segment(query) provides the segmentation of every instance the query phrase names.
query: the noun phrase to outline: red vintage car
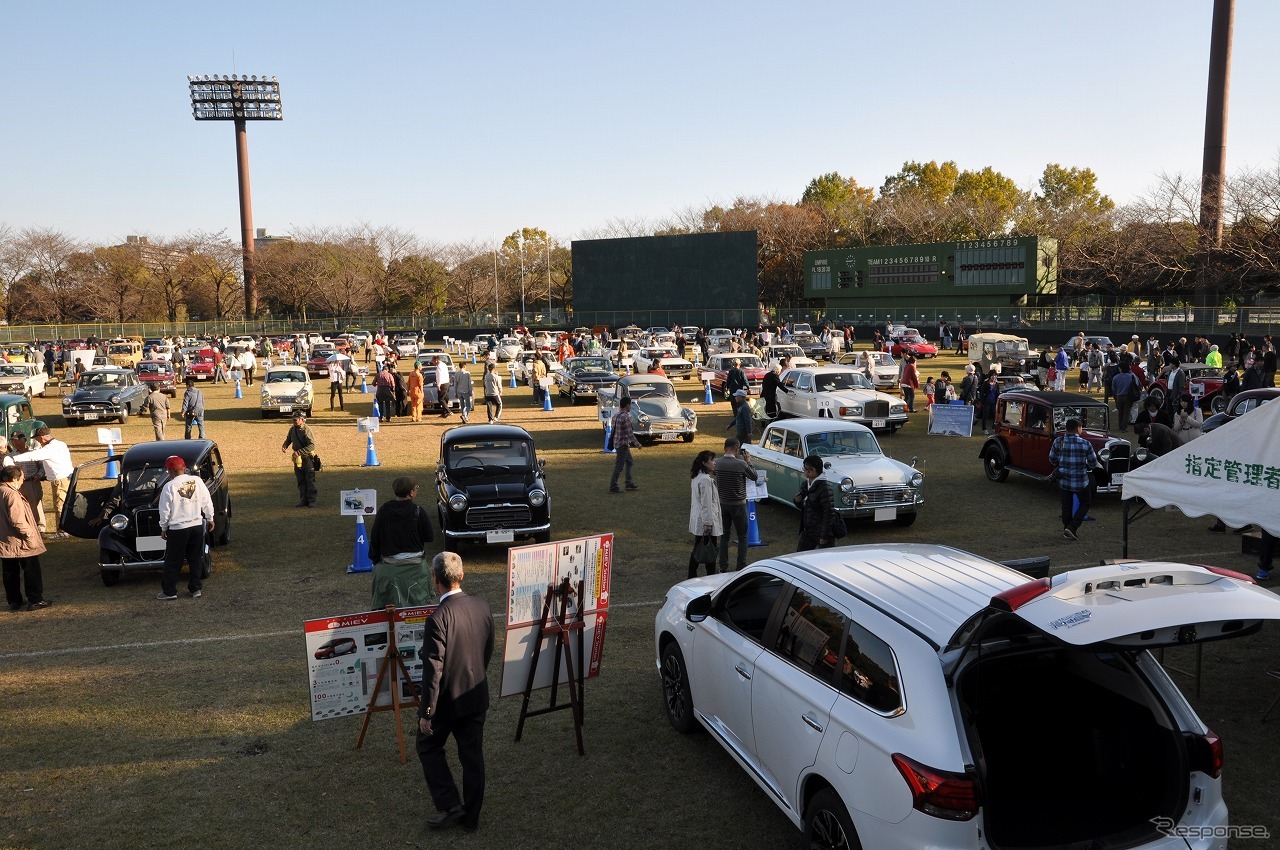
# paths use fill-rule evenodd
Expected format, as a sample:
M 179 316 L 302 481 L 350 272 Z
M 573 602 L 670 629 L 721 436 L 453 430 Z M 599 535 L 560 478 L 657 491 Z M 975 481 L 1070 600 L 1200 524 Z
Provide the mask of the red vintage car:
M 214 349 L 206 348 L 198 351 L 186 365 L 184 373 L 184 378 L 193 378 L 198 381 L 205 380 L 213 380 L 217 363 L 223 359 L 222 354 Z
M 1225 380 L 1221 369 L 1210 367 L 1203 363 L 1189 363 L 1181 365 L 1186 377 L 1186 392 L 1195 397 L 1199 397 L 1198 406 L 1205 414 L 1222 412 L 1226 409 L 1227 399 L 1221 394 Z M 1149 398 L 1153 398 L 1162 406 L 1168 389 L 1166 377 L 1161 376 L 1155 380 L 1149 390 Z
M 906 354 L 910 354 L 918 359 L 932 358 L 938 355 L 937 347 L 929 343 L 916 329 L 908 328 L 891 340 L 891 352 L 893 356 L 900 357 Z
M 332 345 L 324 344 L 314 346 L 308 359 L 306 366 L 308 373 L 314 377 L 326 377 L 329 369 L 329 359 L 338 352 Z
M 727 397 L 726 385 L 729 371 L 734 359 L 740 359 L 743 371 L 747 379 L 749 396 L 760 396 L 763 378 L 769 370 L 756 355 L 745 353 L 712 354 L 700 371 L 711 371 L 715 373 L 710 383 L 713 393 Z M 694 378 L 698 377 L 695 371 Z
M 137 365 L 136 371 L 142 383 L 147 387 L 149 391 L 158 390 L 171 397 L 176 397 L 176 375 L 170 362 L 161 360 L 144 360 Z

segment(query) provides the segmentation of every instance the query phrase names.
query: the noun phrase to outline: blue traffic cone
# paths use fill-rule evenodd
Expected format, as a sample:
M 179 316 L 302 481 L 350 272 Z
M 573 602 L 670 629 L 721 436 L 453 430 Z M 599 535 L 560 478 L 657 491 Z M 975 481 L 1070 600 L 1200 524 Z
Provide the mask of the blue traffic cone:
M 709 406 L 714 404 L 710 383 L 708 380 L 705 384 L 705 393 L 704 404 Z
M 515 370 L 511 370 L 511 389 L 515 389 L 518 387 Z
M 757 520 L 757 509 L 755 500 L 748 500 L 747 506 L 748 510 L 748 547 L 760 547 L 768 545 L 760 537 L 759 528 Z
M 380 466 L 376 453 L 374 444 L 373 433 L 369 432 L 368 437 L 365 462 L 362 465 L 366 467 L 375 467 Z
M 477 362 L 476 350 L 472 348 L 471 353 L 471 362 L 474 366 Z
M 361 386 L 360 390 L 361 394 L 368 394 L 368 389 L 365 375 L 361 373 Z
M 543 406 L 542 410 L 545 412 L 549 412 L 553 410 L 551 399 L 551 387 L 543 387 Z
M 244 397 L 242 391 L 241 382 L 238 378 L 235 382 L 235 388 L 234 399 L 241 399 Z
M 354 547 L 353 560 L 347 569 L 347 573 L 372 572 L 373 566 L 369 554 L 369 546 L 363 516 L 356 516 L 356 535 Z
M 616 449 L 611 448 L 612 426 L 611 422 L 606 425 L 604 443 L 604 447 L 601 451 L 601 453 L 610 454 L 616 454 Z
M 372 407 L 371 416 L 376 419 L 380 419 L 381 417 L 380 407 L 378 402 L 375 397 Z
M 103 479 L 108 479 L 115 480 L 120 478 L 119 462 L 115 459 L 115 455 L 112 444 L 108 444 L 108 451 L 107 456 L 109 460 L 107 464 Z

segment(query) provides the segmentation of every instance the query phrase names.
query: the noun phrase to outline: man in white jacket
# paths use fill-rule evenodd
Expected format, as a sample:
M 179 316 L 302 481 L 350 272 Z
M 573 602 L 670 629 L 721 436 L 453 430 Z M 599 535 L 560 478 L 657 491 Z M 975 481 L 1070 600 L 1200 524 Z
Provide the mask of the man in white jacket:
M 186 473 L 186 462 L 176 455 L 165 460 L 165 469 L 170 477 L 161 490 L 159 505 L 161 536 L 166 542 L 163 573 L 161 579 L 161 590 L 156 599 L 163 601 L 177 600 L 177 580 L 185 558 L 189 566 L 188 590 L 192 598 L 201 598 L 206 530 L 212 532 L 214 528 L 214 509 L 209 491 L 201 478 Z

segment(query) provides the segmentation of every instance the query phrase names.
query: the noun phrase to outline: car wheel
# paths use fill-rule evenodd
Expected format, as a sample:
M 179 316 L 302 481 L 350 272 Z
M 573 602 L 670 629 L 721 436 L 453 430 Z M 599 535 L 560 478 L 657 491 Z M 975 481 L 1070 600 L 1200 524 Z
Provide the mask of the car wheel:
M 103 584 L 107 587 L 112 587 L 118 584 L 123 574 L 123 570 L 103 568 L 100 573 Z
M 660 672 L 667 717 L 674 729 L 682 734 L 690 734 L 697 730 L 698 725 L 694 717 L 692 696 L 688 680 L 687 668 L 681 650 L 673 639 L 666 644 L 662 650 Z
M 121 555 L 114 551 L 100 547 L 99 552 L 99 563 L 107 566 L 102 567 L 100 573 L 104 586 L 111 587 L 118 584 L 123 575 L 123 568 L 109 566 L 120 563 Z
M 1000 483 L 1004 482 L 1008 477 L 1007 458 L 1002 448 L 996 447 L 987 452 L 984 458 L 984 470 L 989 481 Z
M 119 420 L 122 425 L 127 423 L 130 413 L 128 404 L 123 406 L 119 419 Z
M 218 535 L 217 540 L 218 545 L 226 545 L 230 543 L 232 534 L 232 502 L 228 499 L 225 522 L 222 532 Z
M 914 524 L 918 515 L 919 514 L 912 512 L 914 513 L 898 515 L 893 521 L 896 526 L 903 527 L 908 527 Z
M 1211 402 L 1211 410 L 1214 414 L 1225 412 L 1227 405 L 1227 401 L 1224 394 L 1220 393 L 1215 395 Z
M 692 443 L 695 438 L 695 434 L 691 433 L 683 435 L 683 441 L 687 443 Z
M 538 532 L 533 535 L 534 543 L 543 544 L 551 542 L 551 533 L 549 529 L 548 531 Z
M 578 403 L 578 397 L 575 391 L 569 390 L 568 396 L 570 404 L 576 406 Z
M 818 850 L 860 850 L 861 845 L 857 837 L 855 828 L 846 808 L 836 793 L 831 788 L 824 788 L 816 793 L 806 808 L 804 818 L 804 846 Z

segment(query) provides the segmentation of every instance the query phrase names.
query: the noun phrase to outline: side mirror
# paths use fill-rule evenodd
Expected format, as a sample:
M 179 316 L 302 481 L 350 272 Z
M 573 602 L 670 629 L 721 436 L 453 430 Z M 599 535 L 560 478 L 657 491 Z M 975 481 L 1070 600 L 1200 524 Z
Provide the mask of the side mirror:
M 538 459 L 538 465 L 540 472 L 545 472 L 546 463 L 546 459 Z
M 691 622 L 701 622 L 710 614 L 712 607 L 712 600 L 710 594 L 705 594 L 690 601 L 686 607 L 685 612 L 685 618 Z
M 909 465 L 913 468 L 917 467 L 918 456 L 912 456 Z

